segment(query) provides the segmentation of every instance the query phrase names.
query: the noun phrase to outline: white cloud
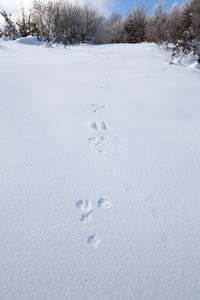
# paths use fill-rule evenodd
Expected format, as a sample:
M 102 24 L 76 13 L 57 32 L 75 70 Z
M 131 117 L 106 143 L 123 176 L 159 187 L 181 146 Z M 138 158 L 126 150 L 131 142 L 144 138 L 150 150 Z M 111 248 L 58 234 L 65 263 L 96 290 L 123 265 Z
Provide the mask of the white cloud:
M 33 1 L 31 0 L 0 0 L 0 9 L 10 10 L 14 11 L 13 10 L 19 9 L 22 7 L 26 7 Z M 100 9 L 101 11 L 106 12 L 105 5 L 106 0 L 95 0 L 91 1 L 85 0 L 71 0 L 68 2 L 77 3 L 77 2 L 81 4 L 89 3 L 96 7 Z M 109 1 L 111 0 L 107 0 L 107 2 Z
M 33 1 L 34 0 L 0 0 L 0 10 L 6 10 L 7 12 L 11 12 L 15 14 L 19 9 L 23 8 L 27 8 Z M 106 8 L 105 4 L 114 0 L 69 0 L 69 2 L 74 3 L 79 3 L 80 5 L 87 4 L 89 4 L 88 3 L 97 8 L 105 15 L 109 15 L 109 12 Z M 0 26 L 2 25 L 4 20 L 3 17 L 0 16 Z

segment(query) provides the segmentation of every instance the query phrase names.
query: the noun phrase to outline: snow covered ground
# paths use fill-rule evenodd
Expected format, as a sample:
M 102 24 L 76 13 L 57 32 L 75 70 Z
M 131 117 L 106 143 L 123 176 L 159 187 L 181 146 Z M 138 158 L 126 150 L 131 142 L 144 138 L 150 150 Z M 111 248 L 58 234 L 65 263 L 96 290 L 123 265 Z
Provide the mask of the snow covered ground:
M 88 300 L 199 299 L 200 294 L 200 152 L 200 70 L 168 64 L 169 53 L 152 44 L 91 46 L 57 47 L 48 48 L 33 41 L 15 42 L 0 40 L 0 47 L 0 252 L 0 299 L 37 300 Z

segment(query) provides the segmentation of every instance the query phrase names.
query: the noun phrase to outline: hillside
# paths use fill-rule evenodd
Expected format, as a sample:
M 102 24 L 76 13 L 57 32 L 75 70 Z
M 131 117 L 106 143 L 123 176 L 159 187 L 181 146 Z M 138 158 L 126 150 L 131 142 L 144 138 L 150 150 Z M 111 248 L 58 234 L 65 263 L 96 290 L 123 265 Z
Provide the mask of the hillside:
M 87 46 L 49 47 L 28 39 L 13 41 L 0 40 L 0 207 L 0 278 L 0 299 L 40 300 L 58 300 L 74 299 L 78 300 L 183 299 L 199 299 L 200 221 L 200 184 L 200 101 L 199 69 L 168 64 L 170 53 L 152 44 Z

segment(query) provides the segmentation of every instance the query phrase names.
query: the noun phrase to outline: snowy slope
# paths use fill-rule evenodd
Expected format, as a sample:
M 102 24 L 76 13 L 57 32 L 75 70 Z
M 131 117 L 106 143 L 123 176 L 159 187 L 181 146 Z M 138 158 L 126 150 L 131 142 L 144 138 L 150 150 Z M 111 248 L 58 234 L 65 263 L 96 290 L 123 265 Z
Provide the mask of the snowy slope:
M 0 47 L 0 257 L 0 299 L 41 300 L 77 300 L 194 299 L 200 298 L 200 239 L 199 235 L 200 221 L 200 83 L 200 71 L 168 64 L 169 54 L 152 44 L 125 45 L 82 46 L 64 48 L 60 47 L 47 48 L 33 44 L 0 40 Z

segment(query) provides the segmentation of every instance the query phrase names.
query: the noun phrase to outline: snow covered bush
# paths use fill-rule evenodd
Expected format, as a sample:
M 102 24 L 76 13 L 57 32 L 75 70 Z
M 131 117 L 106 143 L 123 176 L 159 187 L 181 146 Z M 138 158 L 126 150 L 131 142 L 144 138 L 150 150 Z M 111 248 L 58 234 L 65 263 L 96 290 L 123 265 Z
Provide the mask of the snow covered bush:
M 193 12 L 192 11 L 190 2 L 186 2 L 183 8 L 180 20 L 182 31 L 179 38 L 175 43 L 174 50 L 173 48 L 172 58 L 176 58 L 179 57 L 181 61 L 183 56 L 191 54 L 195 56 L 198 62 L 200 63 L 200 41 L 198 41 L 198 37 L 193 28 L 195 27 L 194 24 Z
M 83 7 L 77 4 L 72 4 L 68 2 L 58 1 L 48 1 L 47 3 L 39 1 L 34 1 L 30 10 L 31 17 L 31 21 L 30 23 L 34 30 L 32 28 L 32 34 L 42 40 L 46 42 L 53 42 L 62 43 L 66 45 L 70 44 L 74 44 L 82 42 L 89 42 L 97 44 L 105 43 L 106 39 L 106 19 L 94 8 L 87 5 Z
M 200 42 L 199 42 L 195 39 L 190 39 L 190 32 L 185 32 L 182 40 L 180 40 L 175 44 L 172 55 L 172 59 L 176 58 L 180 58 L 179 59 L 181 63 L 182 58 L 189 55 L 190 54 L 194 56 L 192 57 L 196 57 L 196 62 L 197 60 L 199 64 L 200 62 Z
M 2 32 L 1 31 L 1 36 L 5 35 L 6 36 L 10 38 L 12 40 L 14 40 L 20 36 L 16 28 L 16 27 L 15 23 L 11 20 L 11 16 L 7 16 L 9 15 L 4 11 L 0 12 L 0 13 L 4 19 L 5 21 Z

